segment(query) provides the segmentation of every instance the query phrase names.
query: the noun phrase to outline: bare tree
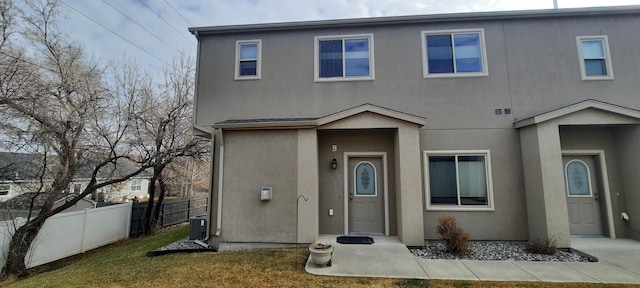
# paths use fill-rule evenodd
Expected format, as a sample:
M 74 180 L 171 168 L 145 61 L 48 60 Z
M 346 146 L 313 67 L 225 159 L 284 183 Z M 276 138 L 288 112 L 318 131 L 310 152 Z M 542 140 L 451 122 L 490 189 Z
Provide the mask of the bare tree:
M 142 154 L 149 155 L 152 177 L 149 183 L 149 200 L 148 207 L 145 213 L 145 230 L 150 233 L 156 225 L 160 216 L 161 207 L 167 192 L 167 179 L 166 168 L 177 159 L 185 157 L 200 158 L 209 153 L 210 143 L 208 139 L 193 136 L 191 119 L 194 88 L 194 62 L 187 54 L 182 54 L 172 61 L 171 66 L 165 70 L 163 80 L 159 85 L 148 89 L 144 89 L 145 93 L 140 93 L 135 105 L 137 109 L 134 139 L 146 139 L 138 148 Z
M 72 206 L 81 199 L 100 188 L 127 180 L 148 168 L 146 154 L 138 154 L 139 150 L 132 150 L 130 144 L 142 142 L 131 138 L 128 133 L 132 123 L 132 95 L 119 95 L 107 90 L 103 78 L 105 71 L 99 64 L 87 60 L 81 47 L 68 42 L 56 29 L 54 20 L 59 12 L 57 0 L 25 0 L 22 12 L 10 0 L 0 0 L 0 15 L 2 19 L 2 44 L 0 52 L 0 87 L 0 106 L 12 121 L 4 121 L 0 127 L 16 151 L 34 152 L 44 156 L 42 171 L 49 170 L 53 181 L 37 190 L 37 194 L 45 195 L 44 205 L 34 215 L 30 215 L 26 224 L 16 229 L 10 242 L 6 265 L 2 270 L 1 277 L 24 276 L 26 272 L 25 258 L 36 236 L 48 218 Z M 68 188 L 75 175 L 87 166 L 91 173 L 89 184 L 81 192 L 59 207 L 54 208 L 54 203 Z M 126 161 L 131 161 L 140 164 L 136 170 L 123 174 L 116 168 Z M 47 173 L 41 172 L 40 183 L 44 182 Z M 21 25 L 14 20 L 19 16 Z M 56 161 L 46 161 L 47 157 Z

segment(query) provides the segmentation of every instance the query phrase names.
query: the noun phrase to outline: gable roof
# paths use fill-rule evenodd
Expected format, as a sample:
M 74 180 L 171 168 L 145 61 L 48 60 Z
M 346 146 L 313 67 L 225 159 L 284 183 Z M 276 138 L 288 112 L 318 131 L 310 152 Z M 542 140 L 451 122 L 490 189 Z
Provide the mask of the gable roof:
M 8 181 L 38 179 L 42 171 L 45 158 L 43 154 L 16 153 L 12 152 L 0 152 L 0 181 Z M 89 179 L 93 171 L 94 167 L 98 164 L 97 160 L 88 159 L 82 162 L 74 178 L 74 179 Z M 133 172 L 138 169 L 135 165 L 126 161 L 120 161 L 116 167 L 116 171 L 113 177 L 118 177 L 118 175 L 125 175 Z M 55 166 L 58 165 L 57 156 L 53 155 L 49 155 L 46 159 L 48 168 L 44 175 L 44 179 L 52 179 L 55 172 Z M 107 178 L 111 175 L 104 168 L 98 175 L 99 178 Z M 148 171 L 144 171 L 135 178 L 145 177 L 149 177 Z
M 232 130 L 263 129 L 288 129 L 313 128 L 363 113 L 368 112 L 407 122 L 418 125 L 420 127 L 426 124 L 425 118 L 386 108 L 367 103 L 365 104 L 321 117 L 315 118 L 282 118 L 260 119 L 242 119 L 228 120 L 214 124 L 212 128 L 218 128 Z
M 609 103 L 591 99 L 584 101 L 550 111 L 530 117 L 514 122 L 514 128 L 520 128 L 540 123 L 561 117 L 580 111 L 588 109 L 595 109 L 619 115 L 637 119 L 640 121 L 640 110 L 637 110 Z
M 420 15 L 402 16 L 360 18 L 348 19 L 293 22 L 236 25 L 218 26 L 194 27 L 189 28 L 189 31 L 197 37 L 203 34 L 222 34 L 252 32 L 283 31 L 292 30 L 300 30 L 324 28 L 335 28 L 356 27 L 376 25 L 390 25 L 405 24 L 446 22 L 455 21 L 504 20 L 520 19 L 592 16 L 596 16 L 634 14 L 640 14 L 640 6 L 636 5 L 631 5 L 627 6 L 572 8 L 506 11 L 478 12 Z

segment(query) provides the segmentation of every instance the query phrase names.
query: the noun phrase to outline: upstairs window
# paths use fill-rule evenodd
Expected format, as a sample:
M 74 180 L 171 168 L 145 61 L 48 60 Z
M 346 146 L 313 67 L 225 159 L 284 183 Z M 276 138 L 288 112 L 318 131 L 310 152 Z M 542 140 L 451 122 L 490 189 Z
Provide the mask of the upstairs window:
M 608 80 L 613 79 L 613 75 L 610 58 L 608 45 L 607 36 L 579 36 L 577 39 L 579 59 L 580 63 L 581 75 L 583 80 Z
M 261 40 L 244 40 L 236 42 L 236 55 L 235 78 L 237 80 L 245 80 L 260 79 L 261 75 Z
M 369 34 L 365 35 L 335 36 L 324 36 L 315 38 L 315 77 L 316 81 L 333 81 L 356 80 L 371 80 L 374 78 L 373 55 L 373 35 Z
M 425 78 L 432 77 L 485 76 L 488 74 L 487 69 L 483 29 L 474 29 L 472 30 L 427 31 L 422 31 L 423 59 L 423 74 Z

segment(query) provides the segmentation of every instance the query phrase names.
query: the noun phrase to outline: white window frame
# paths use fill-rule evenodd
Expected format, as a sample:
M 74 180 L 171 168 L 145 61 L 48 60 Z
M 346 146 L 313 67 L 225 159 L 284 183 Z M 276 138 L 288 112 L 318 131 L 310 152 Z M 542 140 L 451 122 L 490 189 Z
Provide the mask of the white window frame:
M 325 36 L 318 36 L 314 37 L 314 82 L 325 82 L 348 81 L 360 81 L 375 80 L 374 41 L 374 34 L 370 33 L 368 34 L 335 35 Z M 353 76 L 331 77 L 320 77 L 319 52 L 319 45 L 320 41 L 329 40 L 342 40 L 344 45 L 344 40 L 355 39 L 361 39 L 366 37 L 369 41 L 369 76 Z M 343 75 L 345 71 L 344 62 L 345 58 L 343 56 Z M 343 55 L 345 52 L 343 48 Z
M 490 150 L 428 150 L 423 152 L 424 174 L 426 211 L 495 211 L 494 203 L 492 174 L 491 163 L 491 155 Z M 485 164 L 487 192 L 487 205 L 431 205 L 429 177 L 429 156 L 485 156 Z
M 2 187 L 6 186 L 6 189 L 0 189 L 0 192 L 6 192 L 6 194 L 0 194 L 0 196 L 4 196 L 9 195 L 9 194 L 11 190 L 11 184 L 6 183 L 2 183 L 1 182 L 0 187 Z
M 605 35 L 597 35 L 593 36 L 577 36 L 576 41 L 579 59 L 579 63 L 581 74 L 581 78 L 586 81 L 593 80 L 613 80 L 614 78 L 608 41 L 608 37 Z M 599 76 L 586 76 L 585 60 L 582 51 L 582 42 L 586 40 L 587 41 L 598 40 L 602 41 L 603 45 L 605 61 L 605 67 L 607 70 L 607 75 Z
M 588 198 L 593 197 L 593 191 L 591 183 L 591 172 L 588 164 L 583 161 L 578 159 L 571 159 L 573 160 L 568 161 L 566 165 L 564 167 L 566 191 L 567 197 L 574 198 Z M 569 189 L 570 186 L 569 181 L 569 173 L 568 169 L 570 164 L 571 164 L 575 162 L 580 163 L 586 168 L 587 180 L 589 194 L 587 195 L 571 195 Z
M 132 179 L 130 185 L 130 191 L 142 191 L 142 180 L 140 179 Z M 136 187 L 139 189 L 134 189 L 134 187 Z
M 378 186 L 377 184 L 379 175 L 377 170 L 374 164 L 369 161 L 361 161 L 357 163 L 356 164 L 353 170 L 354 179 L 353 184 L 353 193 L 354 197 L 364 197 L 362 198 L 371 197 L 377 197 L 378 195 Z M 357 168 L 362 164 L 367 164 L 371 166 L 373 170 L 372 174 L 373 173 L 375 177 L 373 177 L 374 194 L 370 195 L 358 195 L 357 192 L 357 182 L 355 178 L 356 175 L 357 177 Z
M 475 28 L 471 29 L 440 30 L 421 31 L 421 37 L 423 68 L 423 78 L 440 78 L 463 77 L 485 77 L 489 75 L 488 68 L 484 30 L 483 28 Z M 479 38 L 480 54 L 482 58 L 482 72 L 464 72 L 442 73 L 429 73 L 428 56 L 426 37 L 430 35 L 459 34 L 468 34 L 471 33 L 479 33 Z M 454 69 L 455 67 L 455 51 L 453 51 L 454 63 Z
M 261 39 L 254 39 L 250 40 L 236 40 L 235 64 L 234 79 L 237 80 L 257 80 L 261 79 L 261 70 L 262 50 Z M 240 76 L 240 61 L 241 63 L 240 54 L 240 47 L 247 44 L 257 44 L 257 59 L 253 59 L 249 61 L 256 61 L 256 75 L 248 75 Z M 247 58 L 243 60 L 248 60 Z

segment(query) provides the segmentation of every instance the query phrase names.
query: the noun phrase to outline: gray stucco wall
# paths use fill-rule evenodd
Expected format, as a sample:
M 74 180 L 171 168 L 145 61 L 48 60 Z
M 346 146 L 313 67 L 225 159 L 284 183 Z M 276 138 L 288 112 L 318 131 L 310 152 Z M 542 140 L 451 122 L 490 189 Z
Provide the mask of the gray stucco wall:
M 484 240 L 526 240 L 528 236 L 527 213 L 522 172 L 520 173 L 522 165 L 520 150 L 520 139 L 517 129 L 493 129 L 489 130 L 422 130 L 421 135 L 422 150 L 490 150 L 493 179 L 493 190 L 495 211 L 433 211 L 425 210 L 424 215 L 425 239 L 437 239 L 436 227 L 438 218 L 445 215 L 455 216 L 465 231 L 469 233 L 471 239 Z
M 357 28 L 270 32 L 207 36 L 201 36 L 198 81 L 197 124 L 205 126 L 229 119 L 295 117 L 319 117 L 366 103 L 372 104 L 428 118 L 425 129 L 468 128 L 511 128 L 514 119 L 521 119 L 587 99 L 596 99 L 640 110 L 635 91 L 640 89 L 636 68 L 640 65 L 640 57 L 629 57 L 637 54 L 640 38 L 631 36 L 640 25 L 640 17 L 619 15 L 614 17 L 586 17 L 429 23 L 407 25 L 369 26 Z M 420 31 L 464 28 L 484 28 L 489 76 L 483 77 L 423 79 Z M 375 60 L 375 81 L 328 82 L 314 83 L 314 36 L 359 34 L 370 33 L 374 34 Z M 576 37 L 586 35 L 608 35 L 615 81 L 582 81 L 580 75 Z M 235 40 L 262 39 L 262 80 L 234 81 Z M 496 117 L 493 111 L 498 108 L 513 108 L 511 116 Z
M 474 239 L 525 239 L 530 236 L 556 235 L 566 227 L 566 211 L 556 212 L 563 202 L 555 202 L 551 199 L 560 198 L 562 191 L 556 191 L 552 198 L 545 199 L 544 189 L 561 186 L 562 174 L 544 178 L 541 172 L 547 168 L 540 158 L 553 164 L 553 169 L 560 171 L 558 136 L 552 144 L 544 142 L 555 128 L 549 126 L 540 131 L 534 126 L 515 130 L 512 122 L 588 99 L 594 99 L 634 109 L 640 109 L 637 93 L 640 89 L 638 77 L 640 37 L 630 37 L 640 25 L 640 17 L 627 15 L 607 16 L 600 15 L 563 18 L 538 18 L 450 22 L 341 28 L 210 35 L 201 36 L 197 91 L 196 124 L 206 126 L 229 119 L 277 118 L 288 117 L 321 117 L 367 103 L 427 118 L 427 123 L 420 131 L 420 150 L 490 149 L 492 154 L 495 212 L 424 212 L 425 239 L 435 238 L 434 223 L 439 215 L 454 214 Z M 459 29 L 484 28 L 489 76 L 482 77 L 423 79 L 420 31 Z M 314 82 L 314 36 L 345 35 L 373 33 L 375 52 L 375 81 Z M 607 35 L 615 79 L 606 81 L 582 81 L 580 75 L 576 36 Z M 639 207 L 624 207 L 625 203 L 640 203 L 640 193 L 628 193 L 640 186 L 634 171 L 638 171 L 640 161 L 618 161 L 610 159 L 613 170 L 621 173 L 615 185 L 621 192 L 616 209 L 626 208 L 633 217 L 630 223 L 615 221 L 616 230 L 621 227 L 638 239 L 640 234 L 624 227 L 640 229 L 633 215 L 640 215 Z M 262 39 L 262 80 L 234 81 L 235 40 Z M 620 155 L 614 157 L 637 160 L 639 137 L 637 128 L 618 129 Z M 575 132 L 567 132 L 563 140 L 567 147 L 578 147 L 580 142 L 571 140 Z M 285 153 L 285 149 L 274 152 L 293 166 L 295 153 Z M 319 146 L 319 164 L 325 163 L 323 148 Z M 326 207 L 321 202 L 319 215 L 326 218 Z M 568 235 L 563 235 L 562 245 L 569 245 Z M 333 231 L 339 227 L 327 223 L 328 230 Z M 283 181 L 288 184 L 293 178 L 284 177 Z M 510 108 L 512 113 L 506 115 L 504 108 Z M 553 152 L 544 149 L 552 145 Z M 496 108 L 503 114 L 496 115 Z M 407 199 L 414 202 L 422 199 Z
M 223 206 L 222 231 L 220 241 L 229 242 L 261 242 L 294 243 L 296 239 L 295 231 L 296 227 L 297 159 L 297 146 L 298 132 L 294 130 L 257 130 L 253 131 L 225 131 L 224 136 L 225 152 L 224 169 Z M 261 186 L 273 186 L 273 198 L 269 201 L 260 201 L 260 190 Z
M 640 154 L 638 150 L 640 146 L 640 126 L 629 126 L 616 129 L 616 133 L 619 137 L 619 143 L 620 167 L 623 189 L 623 194 L 619 199 L 621 208 L 624 207 L 624 212 L 628 213 L 630 217 L 630 221 L 623 221 L 625 236 L 638 240 L 640 240 L 640 204 L 640 178 L 638 174 L 640 170 Z M 614 214 L 614 218 L 621 219 L 620 214 Z

